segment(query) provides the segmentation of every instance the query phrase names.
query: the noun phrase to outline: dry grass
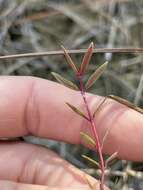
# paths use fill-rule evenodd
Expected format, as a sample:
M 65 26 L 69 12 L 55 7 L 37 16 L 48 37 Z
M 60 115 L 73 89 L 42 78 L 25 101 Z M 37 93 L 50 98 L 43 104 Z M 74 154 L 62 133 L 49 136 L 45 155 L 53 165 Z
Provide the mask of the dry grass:
M 0 0 L 0 49 L 1 55 L 5 55 L 18 53 L 39 52 L 50 50 L 59 50 L 61 44 L 70 49 L 77 48 L 86 48 L 90 41 L 94 41 L 97 48 L 130 47 L 143 47 L 143 34 L 142 30 L 143 22 L 143 1 L 125 0 L 96 0 L 66 1 L 26 0 Z M 143 106 L 143 73 L 142 54 L 123 54 L 101 53 L 95 55 L 92 59 L 92 63 L 89 68 L 91 73 L 98 65 L 106 60 L 110 62 L 108 71 L 104 77 L 98 81 L 92 92 L 101 95 L 114 94 L 126 98 L 140 106 Z M 9 60 L 1 61 L 0 68 L 1 75 L 25 75 L 36 76 L 49 79 L 52 79 L 50 73 L 52 71 L 61 73 L 65 76 L 72 76 L 62 56 L 55 56 L 38 58 L 25 58 L 13 60 Z M 109 173 L 109 177 L 107 182 L 111 188 L 117 190 L 122 189 L 142 189 L 143 185 L 143 167 L 139 164 L 123 161 L 119 161 L 114 164 Z M 77 166 L 85 170 L 94 176 L 98 176 L 98 171 L 89 168 L 89 165 L 84 162 L 79 156 L 79 154 L 93 153 L 79 146 L 73 146 L 55 142 L 36 139 L 31 138 L 33 142 L 48 144 L 52 148 L 60 152 L 60 154 Z M 81 55 L 74 55 L 75 61 L 81 60 Z

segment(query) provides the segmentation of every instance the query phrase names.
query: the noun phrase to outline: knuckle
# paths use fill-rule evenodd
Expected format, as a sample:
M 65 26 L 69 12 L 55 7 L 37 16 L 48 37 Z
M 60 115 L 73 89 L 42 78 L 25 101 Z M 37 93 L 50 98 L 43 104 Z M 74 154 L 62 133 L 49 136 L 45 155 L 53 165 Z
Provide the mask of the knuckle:
M 37 84 L 35 80 L 32 80 L 31 84 L 29 88 L 29 92 L 25 106 L 24 113 L 24 126 L 28 132 L 28 133 L 33 135 L 38 133 L 38 129 L 40 125 L 40 115 L 38 102 L 37 97 L 36 86 Z

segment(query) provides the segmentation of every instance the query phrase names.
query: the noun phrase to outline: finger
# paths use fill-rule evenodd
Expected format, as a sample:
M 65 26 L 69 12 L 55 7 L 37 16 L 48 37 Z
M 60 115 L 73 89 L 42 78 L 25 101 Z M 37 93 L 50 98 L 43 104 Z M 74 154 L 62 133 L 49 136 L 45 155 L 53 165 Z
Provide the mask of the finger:
M 86 175 L 91 183 L 97 187 L 99 187 L 99 183 L 91 177 L 85 174 L 81 171 L 62 159 L 54 153 L 42 147 L 30 144 L 18 142 L 14 142 L 12 143 L 1 143 L 0 150 L 0 156 L 1 154 L 0 161 L 0 180 L 5 180 L 14 181 L 20 183 L 28 184 L 43 185 L 47 186 L 50 188 L 70 188 L 88 189 L 89 185 L 88 186 Z
M 65 102 L 69 102 L 78 107 L 84 108 L 80 93 L 69 89 L 56 83 L 42 79 L 26 77 L 1 77 L 0 82 L 0 95 L 1 99 L 0 104 L 0 136 L 17 136 L 21 135 L 32 134 L 37 136 L 50 138 L 52 139 L 61 140 L 72 143 L 80 143 L 80 130 L 85 130 L 86 131 L 90 129 L 89 123 L 73 112 L 65 105 Z M 143 143 L 142 139 L 143 135 L 143 118 L 141 114 L 119 103 L 112 100 L 107 100 L 105 104 L 103 105 L 101 111 L 95 116 L 95 122 L 101 142 L 107 130 L 109 130 L 104 146 L 104 151 L 110 153 L 116 151 L 118 151 L 120 158 L 139 161 L 143 161 L 143 156 L 142 149 Z M 102 97 L 87 94 L 88 104 L 93 112 Z
M 61 187 L 62 188 L 56 187 L 50 187 L 41 185 L 37 185 L 25 184 L 13 182 L 11 181 L 4 180 L 0 181 L 0 190 L 89 190 L 91 189 L 87 187 L 80 189 L 82 188 L 69 188 L 65 187 L 67 188 Z

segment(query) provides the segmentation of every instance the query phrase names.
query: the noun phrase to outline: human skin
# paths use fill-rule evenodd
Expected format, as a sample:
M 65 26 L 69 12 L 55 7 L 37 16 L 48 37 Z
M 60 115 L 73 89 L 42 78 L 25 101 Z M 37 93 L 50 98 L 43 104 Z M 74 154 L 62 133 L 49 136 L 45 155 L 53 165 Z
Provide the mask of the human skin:
M 90 134 L 90 124 L 67 107 L 65 102 L 69 102 L 69 103 L 79 107 L 84 111 L 84 105 L 79 92 L 71 90 L 57 83 L 38 78 L 30 77 L 0 77 L 0 137 L 17 137 L 27 135 L 32 135 L 66 142 L 74 144 L 78 144 L 82 143 L 80 136 L 80 131 L 89 132 Z M 73 166 L 62 159 L 51 151 L 43 147 L 30 144 L 18 141 L 16 142 L 0 142 L 0 190 L 13 190 L 17 189 L 24 190 L 30 189 L 31 190 L 71 190 L 90 189 L 85 178 L 85 174 Z M 116 151 L 118 151 L 119 158 L 143 162 L 143 154 L 142 150 L 143 144 L 143 118 L 141 114 L 113 100 L 108 99 L 102 107 L 102 109 L 96 114 L 95 119 L 98 134 L 99 135 L 101 143 L 107 130 L 108 134 L 105 139 L 103 151 L 110 154 Z M 87 99 L 92 112 L 98 106 L 102 99 L 101 97 L 91 94 L 87 94 Z M 97 181 L 91 177 L 87 176 L 91 183 L 98 186 Z

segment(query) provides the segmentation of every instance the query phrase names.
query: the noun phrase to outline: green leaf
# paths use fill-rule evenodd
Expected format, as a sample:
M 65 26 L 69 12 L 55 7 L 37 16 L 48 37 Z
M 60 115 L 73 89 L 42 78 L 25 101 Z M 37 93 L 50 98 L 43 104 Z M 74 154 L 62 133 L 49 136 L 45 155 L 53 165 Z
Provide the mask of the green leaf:
M 108 166 L 113 160 L 117 158 L 118 152 L 114 152 L 113 154 L 106 159 L 105 164 L 107 168 L 107 164 Z
M 88 89 L 95 83 L 95 82 L 103 73 L 107 67 L 108 63 L 109 62 L 106 62 L 100 66 L 89 78 L 85 86 L 87 90 Z
M 88 48 L 87 52 L 85 54 L 81 65 L 79 71 L 79 72 L 82 76 L 84 74 L 89 63 L 93 53 L 94 47 L 94 45 L 92 41 Z
M 84 140 L 85 142 L 86 143 L 90 145 L 95 147 L 96 146 L 96 142 L 93 140 L 95 139 L 93 139 L 87 134 L 83 132 L 80 132 L 80 134 Z
M 97 167 L 100 168 L 100 166 L 98 162 L 89 157 L 85 155 L 82 155 L 82 157 L 93 164 Z
M 54 72 L 52 72 L 52 74 L 57 81 L 65 86 L 74 90 L 80 90 L 78 88 L 75 84 L 68 80 L 64 78 L 60 75 Z
M 89 120 L 85 115 L 84 113 L 74 106 L 69 103 L 66 103 L 73 111 L 79 115 L 87 120 Z
M 113 95 L 108 95 L 107 97 L 111 98 L 111 99 L 115 100 L 120 103 L 128 107 L 137 111 L 138 111 L 138 112 L 143 114 L 143 109 L 141 109 L 141 108 L 126 100 L 120 97 Z
M 64 47 L 65 46 L 61 46 L 62 50 L 63 48 L 65 59 L 66 57 L 67 62 L 76 74 L 78 73 L 78 70 L 75 65 L 67 51 Z

